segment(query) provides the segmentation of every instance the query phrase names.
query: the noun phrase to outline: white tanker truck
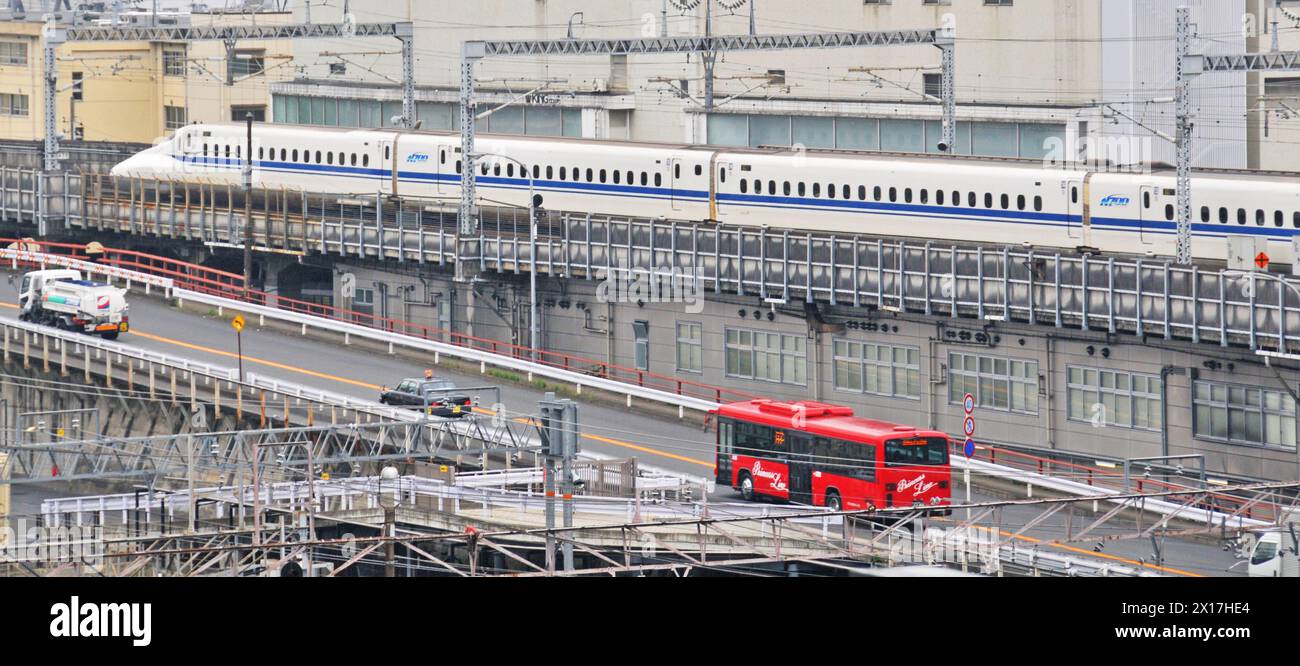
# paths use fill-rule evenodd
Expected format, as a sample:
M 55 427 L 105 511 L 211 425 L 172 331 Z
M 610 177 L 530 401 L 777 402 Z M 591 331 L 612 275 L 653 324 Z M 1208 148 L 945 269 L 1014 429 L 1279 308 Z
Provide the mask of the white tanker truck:
M 111 341 L 129 330 L 129 307 L 125 299 L 125 291 L 107 284 L 84 280 L 79 271 L 70 269 L 31 271 L 23 276 L 19 290 L 20 320 L 27 321 L 100 336 Z

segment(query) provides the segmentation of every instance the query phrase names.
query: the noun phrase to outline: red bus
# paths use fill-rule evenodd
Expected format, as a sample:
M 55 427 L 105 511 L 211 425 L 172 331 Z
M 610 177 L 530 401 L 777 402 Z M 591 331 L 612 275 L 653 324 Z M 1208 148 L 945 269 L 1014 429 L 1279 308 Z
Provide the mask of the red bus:
M 715 412 L 718 426 L 716 482 L 737 489 L 747 501 L 761 496 L 842 510 L 919 506 L 939 506 L 952 504 L 948 438 L 944 433 L 857 417 L 851 408 L 810 402 L 788 403 L 764 400 L 724 405 Z

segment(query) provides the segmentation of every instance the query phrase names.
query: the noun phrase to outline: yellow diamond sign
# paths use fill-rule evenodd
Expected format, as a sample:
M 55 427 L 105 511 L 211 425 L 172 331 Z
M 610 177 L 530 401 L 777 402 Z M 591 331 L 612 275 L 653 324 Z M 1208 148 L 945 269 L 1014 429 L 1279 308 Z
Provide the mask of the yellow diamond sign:
M 238 332 L 242 332 L 245 326 L 246 321 L 242 314 L 234 317 L 231 322 L 231 326 Z

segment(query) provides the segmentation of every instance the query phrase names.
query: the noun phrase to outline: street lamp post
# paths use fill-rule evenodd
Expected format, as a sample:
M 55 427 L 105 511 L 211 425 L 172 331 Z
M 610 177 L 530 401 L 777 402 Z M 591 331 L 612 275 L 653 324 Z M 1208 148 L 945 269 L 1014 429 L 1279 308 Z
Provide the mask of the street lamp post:
M 488 153 L 476 154 L 477 158 L 491 157 L 508 161 L 518 165 L 529 184 L 529 194 L 528 198 L 529 212 L 530 266 L 530 304 L 529 327 L 529 346 L 534 360 L 539 360 L 538 321 L 537 284 L 537 213 L 542 201 L 535 193 L 535 181 L 527 166 L 519 160 L 499 154 Z M 516 264 L 519 257 L 515 256 Z

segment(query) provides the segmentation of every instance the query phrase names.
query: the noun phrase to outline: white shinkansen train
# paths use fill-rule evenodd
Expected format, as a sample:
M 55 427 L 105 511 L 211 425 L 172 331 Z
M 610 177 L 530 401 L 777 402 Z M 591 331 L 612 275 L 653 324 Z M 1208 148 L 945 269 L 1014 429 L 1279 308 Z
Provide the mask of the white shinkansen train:
M 850 152 L 728 148 L 555 138 L 485 135 L 477 141 L 480 202 L 526 207 L 530 178 L 550 209 L 820 231 L 1068 249 L 1093 248 L 1105 253 L 1175 255 L 1175 178 L 1167 166 L 1146 174 L 1094 172 L 1078 167 L 1048 168 L 1041 161 Z M 353 195 L 378 194 L 449 200 L 459 200 L 460 140 L 457 133 L 393 130 L 355 130 L 261 124 L 254 133 L 256 181 L 261 186 Z M 1300 235 L 1300 174 L 1236 171 L 1197 171 L 1193 187 L 1194 253 L 1197 259 L 1225 260 L 1228 235 L 1266 237 L 1275 263 L 1293 262 L 1292 235 Z M 247 128 L 235 125 L 187 125 L 170 139 L 115 166 L 113 175 L 167 179 L 198 179 L 239 184 Z M 529 166 L 527 174 L 516 163 L 493 156 L 505 156 Z

